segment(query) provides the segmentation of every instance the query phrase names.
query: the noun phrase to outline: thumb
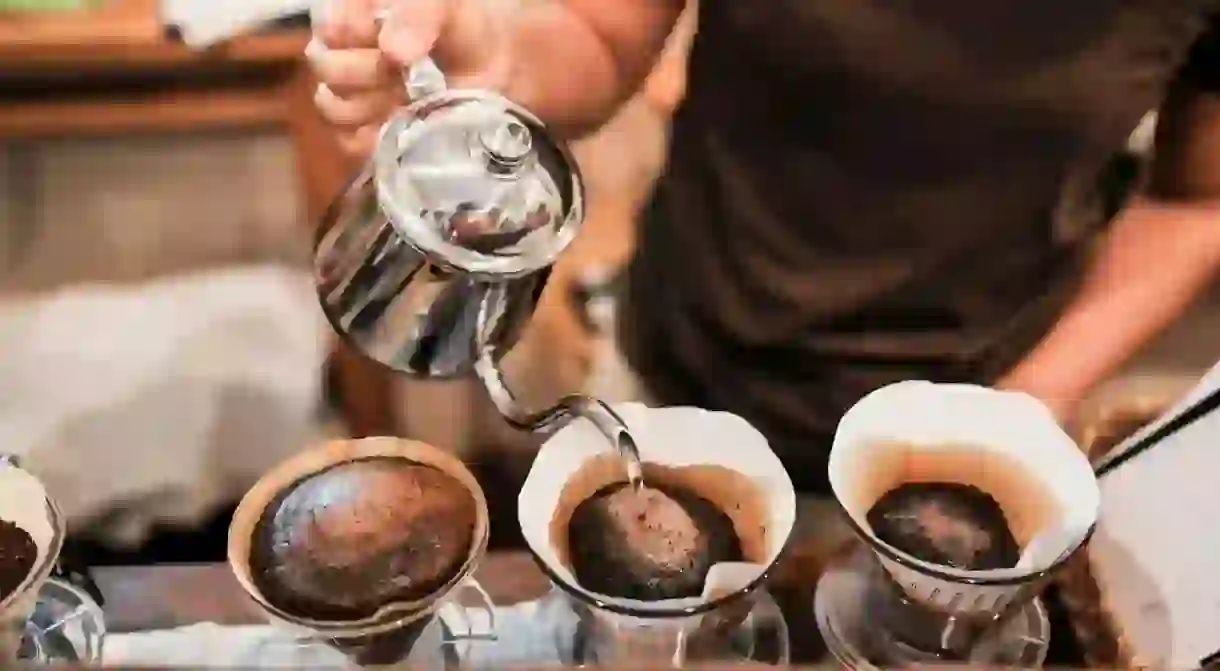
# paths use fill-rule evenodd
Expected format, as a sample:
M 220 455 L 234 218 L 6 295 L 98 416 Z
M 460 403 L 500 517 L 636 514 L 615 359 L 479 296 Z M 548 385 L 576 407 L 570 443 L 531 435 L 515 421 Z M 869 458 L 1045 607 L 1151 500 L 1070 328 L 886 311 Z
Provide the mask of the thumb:
M 391 64 L 405 69 L 429 56 L 440 39 L 443 29 L 447 22 L 451 4 L 449 0 L 399 0 L 391 3 L 388 12 L 384 18 L 379 36 L 379 48 Z
M 497 26 L 497 19 L 506 18 L 493 14 L 482 0 L 406 0 L 396 5 L 383 27 L 381 35 L 381 48 L 391 60 L 404 66 L 412 64 L 429 55 L 433 59 L 451 85 L 457 87 L 498 88 L 505 64 L 505 26 Z

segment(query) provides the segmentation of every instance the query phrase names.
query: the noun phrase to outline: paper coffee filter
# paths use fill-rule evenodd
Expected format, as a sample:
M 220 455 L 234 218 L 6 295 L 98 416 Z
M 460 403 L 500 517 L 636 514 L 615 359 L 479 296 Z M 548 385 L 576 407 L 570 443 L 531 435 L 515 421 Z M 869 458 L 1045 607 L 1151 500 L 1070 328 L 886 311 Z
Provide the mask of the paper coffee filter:
M 829 461 L 829 477 L 834 495 L 858 527 L 871 535 L 866 516 L 872 505 L 888 490 L 906 481 L 899 466 L 884 474 L 882 464 L 902 464 L 895 456 L 897 450 L 923 463 L 934 463 L 919 458 L 930 455 L 953 456 L 958 473 L 966 471 L 976 449 L 978 469 L 970 478 L 962 477 L 991 494 L 1005 511 L 1011 528 L 1023 548 L 1040 536 L 1039 561 L 1016 568 L 988 571 L 964 571 L 924 562 L 891 548 L 910 562 L 964 578 L 983 579 L 1015 578 L 1045 570 L 1084 541 L 1097 519 L 1100 495 L 1096 480 L 1086 457 L 1042 403 L 1026 394 L 971 385 L 908 381 L 885 386 L 864 397 L 843 416 L 836 432 Z M 1012 515 L 1031 508 L 1030 500 L 1018 498 L 1029 490 L 1003 492 L 1004 471 L 994 467 L 997 463 L 1009 465 L 1041 483 L 1041 491 L 1056 500 L 1040 502 L 1044 514 L 1019 520 Z M 1048 550 L 1041 542 L 1052 536 L 1061 540 L 1061 551 Z
M 33 568 L 20 587 L 0 604 L 0 612 L 4 611 L 13 600 L 28 592 L 33 585 L 45 580 L 58 556 L 65 530 L 56 526 L 63 523 L 48 497 L 44 486 L 36 477 L 21 468 L 0 463 L 0 518 L 14 524 L 29 533 L 37 548 L 37 558 Z
M 649 408 L 641 404 L 627 403 L 612 406 L 631 432 L 646 468 L 646 483 L 654 466 L 662 467 L 666 481 L 686 485 L 727 513 L 742 540 L 744 555 L 754 560 L 746 571 L 736 562 L 731 571 L 715 571 L 718 583 L 701 597 L 644 602 L 594 593 L 580 586 L 562 555 L 567 539 L 553 537 L 566 531 L 566 519 L 577 504 L 605 486 L 627 480 L 617 454 L 590 422 L 578 418 L 554 434 L 540 449 L 519 495 L 519 520 L 524 537 L 535 556 L 563 582 L 601 602 L 643 610 L 684 609 L 749 586 L 777 559 L 793 528 L 795 517 L 795 493 L 789 476 L 763 435 L 738 416 L 688 407 Z
M 335 440 L 299 454 L 283 462 L 265 475 L 244 496 L 234 514 L 230 525 L 227 550 L 229 564 L 238 582 L 251 598 L 278 623 L 314 633 L 326 633 L 341 637 L 358 630 L 361 636 L 396 627 L 435 608 L 443 597 L 471 573 L 486 551 L 489 530 L 488 509 L 484 493 L 476 479 L 459 459 L 444 451 L 422 442 L 390 437 L 376 437 L 353 440 Z M 439 469 L 462 483 L 474 498 L 478 514 L 468 558 L 448 583 L 423 600 L 391 603 L 371 617 L 354 621 L 323 621 L 300 617 L 280 610 L 266 599 L 254 581 L 250 565 L 251 547 L 256 526 L 269 505 L 285 489 L 314 474 L 348 462 L 380 457 L 399 458 Z

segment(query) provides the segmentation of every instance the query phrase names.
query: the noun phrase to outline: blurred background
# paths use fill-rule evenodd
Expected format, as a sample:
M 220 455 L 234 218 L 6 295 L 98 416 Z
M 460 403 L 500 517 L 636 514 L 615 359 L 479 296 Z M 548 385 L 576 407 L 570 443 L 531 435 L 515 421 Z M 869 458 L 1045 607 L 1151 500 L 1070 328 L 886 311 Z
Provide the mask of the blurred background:
M 331 437 L 392 434 L 421 439 L 456 451 L 474 465 L 491 496 L 511 506 L 532 452 L 531 439 L 503 427 L 480 389 L 469 381 L 416 383 L 387 376 L 341 348 L 321 319 L 305 264 L 315 223 L 353 170 L 312 110 L 314 87 L 301 53 L 308 40 L 307 2 L 274 0 L 0 0 L 0 451 L 19 454 L 42 476 L 69 516 L 75 546 L 91 564 L 220 560 L 230 508 L 262 472 L 305 445 Z M 606 332 L 613 318 L 598 293 L 630 256 L 636 215 L 664 161 L 666 120 L 683 95 L 685 49 L 696 27 L 688 16 L 643 90 L 610 125 L 575 148 L 591 189 L 585 230 L 561 262 L 518 352 L 514 383 L 537 403 L 582 389 L 613 399 L 620 384 Z M 1123 378 L 1195 376 L 1214 362 L 1211 334 L 1220 331 L 1220 297 L 1208 299 L 1123 373 Z M 1115 170 L 1117 192 L 1150 149 L 1148 125 L 1133 137 L 1131 152 Z M 511 525 L 501 525 L 495 544 L 513 544 Z

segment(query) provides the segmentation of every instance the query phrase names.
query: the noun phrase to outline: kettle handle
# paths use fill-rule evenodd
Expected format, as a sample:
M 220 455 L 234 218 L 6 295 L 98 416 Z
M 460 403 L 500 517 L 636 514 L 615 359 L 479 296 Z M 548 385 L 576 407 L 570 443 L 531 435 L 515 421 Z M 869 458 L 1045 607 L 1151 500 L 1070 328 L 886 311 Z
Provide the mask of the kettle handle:
M 404 83 L 409 101 L 413 102 L 422 98 L 444 92 L 448 87 L 443 73 L 431 58 L 426 57 L 405 68 L 403 75 Z M 379 27 L 388 17 L 392 10 L 388 7 L 381 7 L 374 17 Z

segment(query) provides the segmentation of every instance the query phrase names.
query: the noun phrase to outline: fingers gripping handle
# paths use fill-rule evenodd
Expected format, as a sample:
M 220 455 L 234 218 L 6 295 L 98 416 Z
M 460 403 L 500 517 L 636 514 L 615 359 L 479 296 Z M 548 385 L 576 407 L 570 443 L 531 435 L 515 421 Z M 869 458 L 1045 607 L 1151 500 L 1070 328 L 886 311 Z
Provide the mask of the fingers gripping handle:
M 407 67 L 403 75 L 408 98 L 413 101 L 443 92 L 447 87 L 443 73 L 431 58 L 426 57 Z M 379 26 L 383 25 L 392 10 L 387 7 L 382 7 L 374 17 Z

